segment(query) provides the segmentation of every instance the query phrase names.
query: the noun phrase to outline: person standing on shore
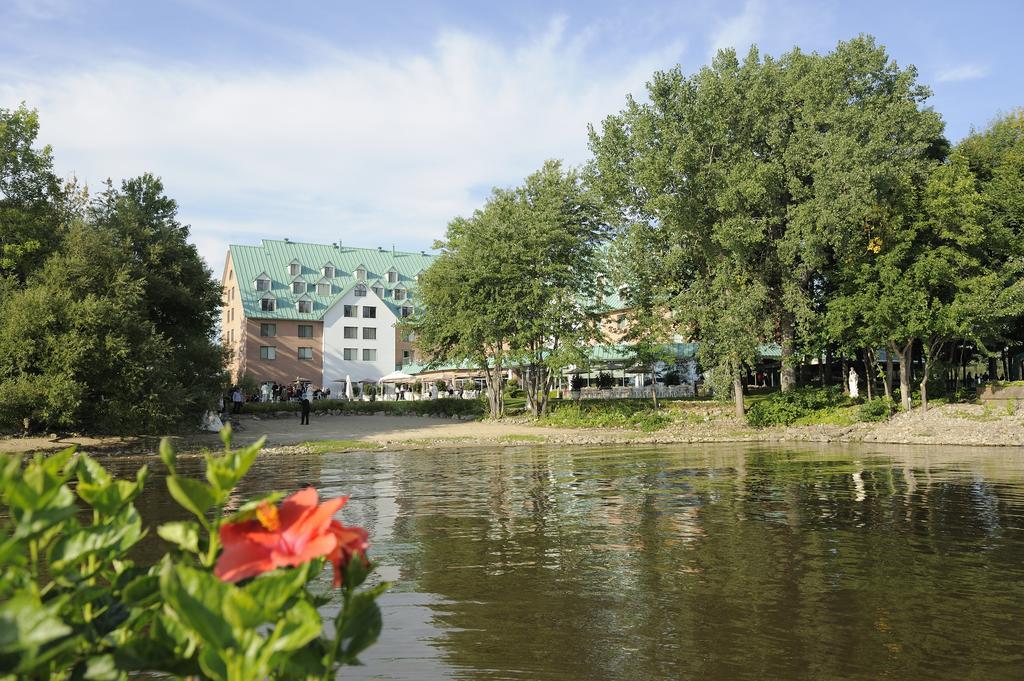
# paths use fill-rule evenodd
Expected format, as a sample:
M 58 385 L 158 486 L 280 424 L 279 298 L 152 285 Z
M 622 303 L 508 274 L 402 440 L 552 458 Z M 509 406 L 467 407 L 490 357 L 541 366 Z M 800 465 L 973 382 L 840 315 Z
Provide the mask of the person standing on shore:
M 301 418 L 300 425 L 309 425 L 310 405 L 310 401 L 308 395 L 304 394 L 301 401 Z
M 241 411 L 243 401 L 243 397 L 241 388 L 237 387 L 232 391 L 233 413 L 238 415 Z

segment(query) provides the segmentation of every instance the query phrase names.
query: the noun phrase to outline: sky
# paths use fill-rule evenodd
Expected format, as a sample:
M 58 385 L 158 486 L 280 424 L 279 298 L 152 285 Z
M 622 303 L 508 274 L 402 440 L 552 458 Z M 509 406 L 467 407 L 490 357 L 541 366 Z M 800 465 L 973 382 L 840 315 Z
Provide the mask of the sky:
M 587 127 L 622 109 L 628 93 L 641 98 L 650 75 L 678 64 L 689 74 L 708 62 L 718 48 L 733 47 L 744 54 L 752 43 L 773 56 L 795 47 L 826 53 L 838 42 L 865 32 L 874 35 L 900 65 L 913 64 L 935 93 L 929 104 L 944 116 L 947 136 L 955 142 L 1001 113 L 1024 105 L 1024 62 L 1018 45 L 1024 2 L 827 0 L 643 1 L 389 2 L 222 0 L 0 0 L 0 109 L 25 104 L 40 111 L 40 144 L 52 144 L 57 172 L 93 186 L 150 172 L 161 177 L 198 249 L 219 277 L 228 245 L 277 238 L 407 250 L 430 249 L 451 220 L 482 205 L 493 186 L 512 187 L 551 157 L 575 166 L 588 160 Z

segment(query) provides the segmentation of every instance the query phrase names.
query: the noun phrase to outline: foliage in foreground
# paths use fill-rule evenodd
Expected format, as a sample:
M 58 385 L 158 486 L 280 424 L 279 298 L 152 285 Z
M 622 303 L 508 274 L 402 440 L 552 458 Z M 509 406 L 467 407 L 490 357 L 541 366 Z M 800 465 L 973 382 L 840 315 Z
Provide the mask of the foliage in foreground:
M 316 491 L 309 487 L 278 503 L 281 493 L 235 505 L 234 488 L 256 458 L 263 441 L 241 450 L 230 450 L 230 430 L 224 429 L 225 453 L 206 457 L 206 482 L 177 474 L 174 451 L 165 439 L 160 455 L 168 469 L 167 486 L 172 497 L 196 519 L 164 523 L 155 532 L 174 547 L 156 565 L 136 565 L 129 552 L 148 533 L 133 503 L 145 486 L 148 469 L 143 465 L 134 480 L 113 480 L 97 461 L 69 449 L 49 458 L 37 457 L 23 466 L 19 458 L 0 457 L 0 490 L 7 511 L 0 551 L 0 678 L 122 680 L 130 674 L 155 673 L 199 679 L 242 681 L 262 679 L 334 679 L 340 665 L 357 663 L 357 655 L 378 638 L 382 619 L 375 600 L 388 585 L 359 590 L 368 573 L 365 532 L 330 518 L 345 500 L 336 498 L 318 505 Z M 329 601 L 329 591 L 317 582 L 326 561 L 335 567 L 335 584 L 342 587 L 342 607 L 325 629 L 317 608 Z M 92 512 L 83 513 L 76 503 L 76 494 Z

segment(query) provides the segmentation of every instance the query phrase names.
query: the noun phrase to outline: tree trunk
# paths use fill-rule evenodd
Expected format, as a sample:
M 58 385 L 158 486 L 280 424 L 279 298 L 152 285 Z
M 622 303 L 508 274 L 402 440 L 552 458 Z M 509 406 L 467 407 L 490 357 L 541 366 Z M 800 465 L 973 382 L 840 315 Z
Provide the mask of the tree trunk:
M 503 376 L 500 364 L 496 360 L 494 368 L 483 366 L 486 379 L 486 388 L 490 413 L 490 418 L 495 419 L 500 418 L 503 414 L 504 407 L 502 390 Z
M 988 369 L 989 381 L 993 381 L 996 379 L 997 371 L 997 358 L 994 356 L 990 356 L 988 359 Z
M 745 411 L 742 376 L 738 370 L 734 372 L 733 383 L 734 397 L 735 415 L 740 418 L 744 417 Z
M 909 339 L 904 348 L 895 348 L 900 356 L 900 371 L 901 403 L 904 411 L 910 412 L 911 407 L 911 389 L 912 379 L 911 366 L 913 350 L 913 339 Z
M 797 384 L 795 348 L 795 328 L 792 320 L 789 315 L 784 313 L 781 322 L 781 333 L 782 337 L 781 352 L 780 385 L 781 392 L 787 392 L 796 388 Z
M 842 379 L 841 384 L 843 387 L 843 394 L 848 397 L 850 395 L 849 380 L 848 382 L 849 367 L 847 358 L 844 356 L 841 361 L 841 375 Z
M 661 407 L 659 407 L 657 392 L 656 372 L 652 367 L 652 379 L 651 392 L 653 403 L 654 409 L 657 410 Z
M 922 411 L 927 411 L 928 407 L 927 398 L 927 386 L 931 367 L 934 363 L 936 357 L 942 348 L 942 342 L 934 340 L 930 340 L 924 344 L 923 348 L 924 356 L 924 362 L 923 375 L 920 383 L 921 401 Z
M 891 401 L 893 400 L 893 375 L 894 373 L 892 357 L 893 353 L 892 344 L 886 349 L 886 368 L 883 380 L 884 395 L 886 400 Z
M 873 399 L 873 394 L 875 370 L 875 362 L 874 349 L 869 346 L 864 348 L 864 362 L 866 385 L 866 397 L 869 402 Z

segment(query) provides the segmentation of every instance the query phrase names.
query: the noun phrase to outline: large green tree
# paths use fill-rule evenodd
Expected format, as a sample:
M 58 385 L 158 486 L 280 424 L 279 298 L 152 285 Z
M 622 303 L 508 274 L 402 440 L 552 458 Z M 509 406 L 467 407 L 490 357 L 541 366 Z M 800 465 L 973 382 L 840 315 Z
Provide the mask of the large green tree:
M 605 235 L 598 205 L 576 171 L 563 169 L 559 161 L 548 161 L 517 188 L 495 190 L 485 205 L 471 217 L 452 220 L 445 240 L 439 243 L 442 253 L 421 279 L 422 312 L 408 326 L 415 331 L 420 349 L 436 363 L 474 363 L 486 373 L 491 414 L 497 416 L 504 410 L 501 389 L 504 371 L 513 367 L 521 373 L 529 409 L 535 416 L 544 413 L 555 377 L 563 366 L 583 362 L 585 346 L 599 334 L 596 319 L 600 304 L 600 245 Z
M 23 106 L 12 110 L 0 108 L 0 276 L 10 276 L 21 282 L 58 246 L 66 218 L 66 197 L 60 182 L 53 171 L 52 153 L 49 147 L 37 148 L 35 144 L 39 126 L 38 113 Z
M 33 150 L 37 122 L 33 113 L 22 110 L 0 114 L 17 143 L 5 147 L 0 215 L 4 249 L 0 295 L 0 420 L 4 427 L 75 429 L 97 432 L 155 432 L 195 420 L 216 402 L 223 377 L 223 354 L 213 334 L 220 302 L 219 287 L 188 238 L 189 229 L 177 221 L 175 202 L 166 196 L 160 180 L 150 175 L 128 180 L 117 189 L 111 184 L 86 208 L 82 192 L 61 189 L 52 172 L 49 149 Z
M 864 224 L 873 213 L 900 213 L 914 187 L 907 179 L 924 173 L 930 159 L 944 150 L 940 117 L 922 106 L 930 92 L 917 84 L 914 68 L 900 69 L 869 36 L 843 43 L 826 56 L 793 51 L 777 59 L 761 56 L 754 48 L 741 63 L 730 49 L 720 52 L 710 65 L 687 77 L 678 68 L 655 75 L 648 87 L 649 103 L 628 100 L 626 108 L 591 133 L 595 181 L 623 238 L 646 242 L 641 249 L 652 256 L 625 264 L 640 272 L 627 280 L 655 279 L 660 293 L 637 303 L 661 306 L 702 342 L 702 364 L 728 373 L 737 384 L 742 364 L 751 362 L 756 348 L 766 340 L 779 341 L 783 350 L 783 389 L 795 386 L 794 367 L 798 353 L 819 353 L 829 341 L 823 318 L 833 262 L 845 251 L 865 247 Z

